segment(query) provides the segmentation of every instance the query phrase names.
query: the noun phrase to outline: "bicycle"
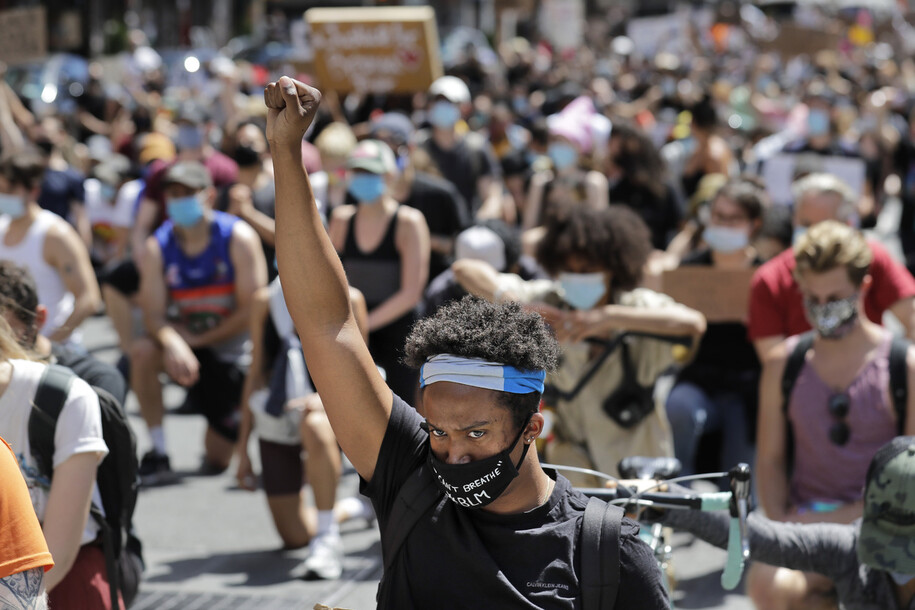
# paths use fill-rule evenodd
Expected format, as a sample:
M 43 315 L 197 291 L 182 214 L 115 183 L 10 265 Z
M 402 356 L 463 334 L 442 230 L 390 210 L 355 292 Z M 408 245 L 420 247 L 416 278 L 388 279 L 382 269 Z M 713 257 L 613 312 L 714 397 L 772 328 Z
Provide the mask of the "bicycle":
M 657 508 L 681 510 L 719 511 L 728 510 L 731 517 L 727 552 L 727 561 L 721 577 L 722 588 L 732 590 L 739 586 L 750 551 L 747 530 L 751 473 L 748 464 L 739 464 L 729 471 L 676 477 L 680 469 L 679 461 L 673 458 L 650 458 L 633 456 L 621 461 L 619 470 L 624 479 L 649 480 L 661 480 L 656 484 L 641 490 L 623 485 L 620 478 L 590 469 L 544 463 L 543 467 L 586 474 L 617 483 L 616 487 L 577 488 L 583 493 L 629 509 L 638 509 L 637 521 L 645 508 Z M 661 580 L 670 595 L 673 588 L 669 571 L 672 551 L 662 524 L 655 522 L 648 528 L 641 528 L 640 535 L 652 550 L 661 572 L 668 576 Z M 727 476 L 731 491 L 705 492 L 673 492 L 657 491 L 662 485 L 698 480 L 710 480 Z

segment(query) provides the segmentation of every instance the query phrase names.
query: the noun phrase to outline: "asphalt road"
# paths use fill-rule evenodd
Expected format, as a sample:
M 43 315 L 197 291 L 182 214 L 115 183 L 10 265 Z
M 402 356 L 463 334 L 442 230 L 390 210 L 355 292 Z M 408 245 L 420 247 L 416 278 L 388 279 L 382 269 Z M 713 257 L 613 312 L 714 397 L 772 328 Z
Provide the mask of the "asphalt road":
M 332 607 L 358 610 L 375 608 L 374 598 L 381 567 L 378 531 L 364 522 L 350 522 L 341 526 L 346 553 L 344 577 L 335 582 L 305 581 L 296 575 L 306 550 L 283 551 L 269 515 L 263 494 L 238 490 L 231 472 L 216 476 L 200 476 L 197 471 L 202 459 L 202 442 L 205 423 L 201 416 L 170 414 L 165 421 L 166 437 L 173 468 L 181 475 L 178 485 L 141 490 L 135 520 L 148 566 L 134 610 L 309 609 L 320 603 Z M 719 583 L 725 553 L 684 534 L 674 537 L 674 565 L 678 586 L 675 596 L 678 608 L 747 610 L 753 607 L 742 594 L 723 592 Z M 116 337 L 106 318 L 96 317 L 87 321 L 83 327 L 86 346 L 98 357 L 113 364 L 117 360 Z M 127 407 L 137 433 L 140 455 L 148 449 L 150 443 L 135 400 L 131 395 Z M 182 403 L 183 390 L 168 384 L 165 397 L 167 408 L 173 409 Z M 352 473 L 345 475 L 339 493 L 340 498 L 356 493 L 357 477 Z

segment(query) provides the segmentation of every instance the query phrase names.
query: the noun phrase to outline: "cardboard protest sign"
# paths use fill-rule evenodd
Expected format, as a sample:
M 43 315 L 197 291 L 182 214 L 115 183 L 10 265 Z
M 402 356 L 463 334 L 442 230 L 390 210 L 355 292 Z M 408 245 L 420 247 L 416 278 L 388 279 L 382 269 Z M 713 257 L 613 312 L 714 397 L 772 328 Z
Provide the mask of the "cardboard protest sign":
M 839 46 L 843 39 L 842 34 L 788 23 L 781 23 L 776 37 L 770 41 L 758 41 L 763 52 L 776 52 L 786 59 L 801 55 L 813 55 L 820 51 L 827 50 L 838 50 Z
M 789 205 L 793 203 L 791 188 L 800 162 L 804 173 L 823 172 L 835 175 L 848 185 L 856 197 L 860 197 L 864 189 L 866 178 L 866 164 L 861 158 L 829 156 L 799 153 L 782 153 L 768 160 L 762 165 L 761 174 L 773 203 L 783 205 Z
M 0 60 L 8 64 L 14 64 L 41 59 L 47 55 L 46 12 L 44 7 L 38 6 L 25 8 L 16 8 L 0 11 Z
M 747 314 L 751 280 L 755 269 L 719 269 L 709 266 L 685 266 L 662 273 L 661 290 L 675 300 L 702 313 L 710 323 L 721 322 L 745 322 Z
M 430 6 L 415 7 L 378 7 L 316 8 L 306 11 L 305 18 L 311 28 L 311 46 L 314 50 L 315 67 L 321 87 L 341 92 L 380 93 L 409 93 L 426 90 L 443 72 L 439 52 L 439 43 L 434 11 Z

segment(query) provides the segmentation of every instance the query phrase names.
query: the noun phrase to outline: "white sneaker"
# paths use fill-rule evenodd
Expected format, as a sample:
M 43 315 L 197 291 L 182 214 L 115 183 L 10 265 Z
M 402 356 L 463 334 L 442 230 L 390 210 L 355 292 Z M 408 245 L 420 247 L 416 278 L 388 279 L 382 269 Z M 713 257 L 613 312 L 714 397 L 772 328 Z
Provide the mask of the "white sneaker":
M 327 580 L 335 580 L 340 578 L 342 574 L 343 549 L 342 540 L 339 534 L 328 533 L 320 535 L 314 538 L 309 545 L 309 556 L 303 561 L 304 578 L 310 580 L 316 579 Z

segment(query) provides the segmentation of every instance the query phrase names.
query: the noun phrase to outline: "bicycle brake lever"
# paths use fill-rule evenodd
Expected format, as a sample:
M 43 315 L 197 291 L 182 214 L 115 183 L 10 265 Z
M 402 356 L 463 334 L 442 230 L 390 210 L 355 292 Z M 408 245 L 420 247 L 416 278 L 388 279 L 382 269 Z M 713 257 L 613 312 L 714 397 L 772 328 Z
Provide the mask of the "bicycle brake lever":
M 750 467 L 744 463 L 740 463 L 731 469 L 728 474 L 729 480 L 729 484 L 732 494 L 732 499 L 730 505 L 730 516 L 737 519 L 740 515 L 738 507 L 738 503 L 741 499 L 745 502 L 744 507 L 744 522 L 746 515 L 746 503 L 750 496 L 751 474 Z

